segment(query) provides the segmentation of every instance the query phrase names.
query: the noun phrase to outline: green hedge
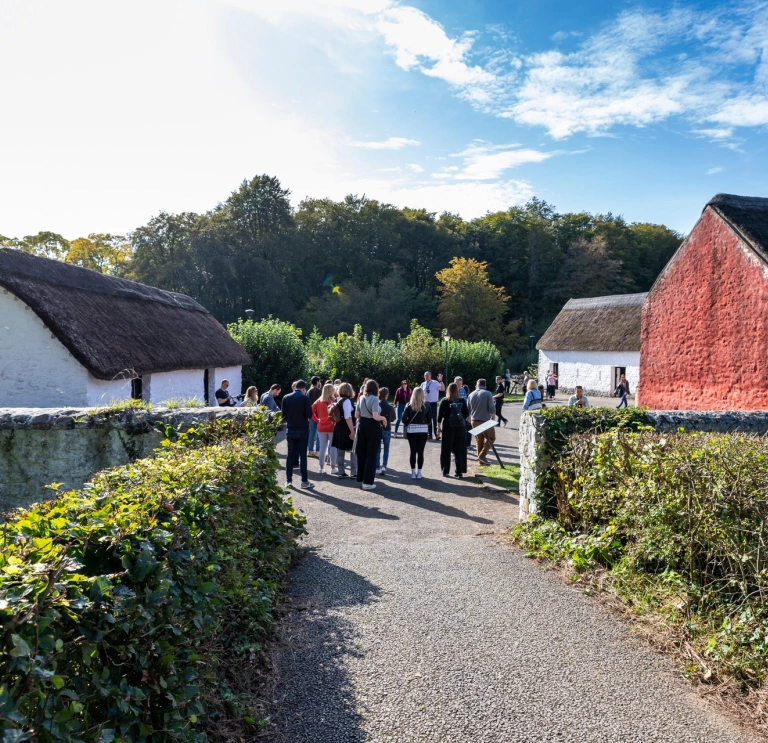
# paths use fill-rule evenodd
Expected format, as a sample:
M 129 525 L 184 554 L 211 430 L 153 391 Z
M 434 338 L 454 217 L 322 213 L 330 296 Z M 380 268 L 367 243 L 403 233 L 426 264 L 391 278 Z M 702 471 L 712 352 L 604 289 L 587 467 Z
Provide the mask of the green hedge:
M 303 520 L 283 497 L 276 481 L 278 463 L 272 440 L 272 424 L 258 415 L 246 422 L 221 424 L 204 432 L 171 437 L 159 456 L 99 474 L 87 490 L 59 494 L 57 499 L 11 515 L 3 528 L 0 556 L 0 739 L 5 743 L 20 741 L 203 741 L 214 727 L 209 711 L 232 703 L 221 701 L 227 669 L 220 648 L 230 659 L 254 652 L 270 624 L 274 604 L 291 559 L 295 537 L 303 531 Z M 244 723 L 256 722 L 240 711 Z
M 652 428 L 652 421 L 642 408 L 626 408 L 618 409 L 611 407 L 579 408 L 571 405 L 545 408 L 535 413 L 540 421 L 541 442 L 536 454 L 550 459 L 556 464 L 570 452 L 572 437 L 584 432 L 599 433 L 615 429 L 637 431 Z M 554 515 L 556 511 L 555 485 L 558 477 L 556 468 L 550 467 L 545 469 L 537 476 L 535 498 L 538 513 L 546 517 Z
M 607 568 L 608 582 L 638 611 L 658 613 L 677 636 L 674 645 L 683 649 L 690 672 L 707 681 L 736 677 L 741 683 L 761 682 L 768 674 L 768 439 L 741 434 L 666 434 L 617 430 L 597 436 L 583 435 L 571 439 L 570 453 L 553 466 L 558 520 L 535 519 L 514 529 L 517 540 L 533 553 L 555 560 L 567 560 L 575 569 Z

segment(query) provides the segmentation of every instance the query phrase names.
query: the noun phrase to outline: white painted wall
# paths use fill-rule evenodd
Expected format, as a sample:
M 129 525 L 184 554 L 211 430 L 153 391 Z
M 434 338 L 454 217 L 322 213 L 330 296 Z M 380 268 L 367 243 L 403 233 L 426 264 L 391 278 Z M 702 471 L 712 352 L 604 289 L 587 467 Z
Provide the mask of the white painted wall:
M 195 398 L 204 404 L 204 370 L 186 370 L 163 373 L 157 373 L 142 376 L 142 393 L 143 399 L 157 405 L 169 400 Z
M 222 380 L 226 379 L 230 381 L 229 391 L 232 397 L 242 393 L 242 366 L 225 368 L 217 368 L 213 370 L 213 391 L 209 405 L 216 405 L 215 396 L 215 391 L 220 388 Z M 261 396 L 264 390 L 258 390 Z
M 0 407 L 69 407 L 89 405 L 88 394 L 88 372 L 54 336 L 35 313 L 23 302 L 6 290 L 0 288 Z
M 581 385 L 587 394 L 610 396 L 614 390 L 613 383 L 612 367 L 626 367 L 626 373 L 632 395 L 636 392 L 639 379 L 640 352 L 590 352 L 568 351 L 539 351 L 539 383 L 546 385 L 546 375 L 552 363 L 558 363 L 558 383 L 560 391 L 573 391 L 576 385 Z
M 102 380 L 94 377 L 89 372 L 87 375 L 87 388 L 88 406 L 94 406 L 105 407 L 115 402 L 130 399 L 132 390 L 131 383 L 131 379 Z

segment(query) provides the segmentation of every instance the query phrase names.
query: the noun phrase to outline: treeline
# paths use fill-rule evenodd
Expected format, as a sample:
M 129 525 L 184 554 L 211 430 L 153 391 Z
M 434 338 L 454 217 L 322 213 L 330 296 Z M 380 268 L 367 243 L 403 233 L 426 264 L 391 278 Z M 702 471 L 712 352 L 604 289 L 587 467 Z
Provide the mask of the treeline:
M 448 267 L 452 257 L 461 256 L 487 263 L 490 283 L 504 290 L 507 328 L 519 327 L 524 335 L 540 335 L 568 298 L 647 291 L 682 239 L 679 234 L 663 225 L 628 223 L 620 216 L 583 213 L 558 214 L 548 203 L 533 198 L 528 204 L 468 221 L 447 212 L 439 216 L 421 209 L 399 208 L 365 197 L 349 196 L 342 201 L 308 198 L 292 209 L 288 192 L 276 178 L 264 175 L 243 182 L 226 200 L 204 214 L 163 212 L 125 237 L 95 234 L 70 243 L 53 232 L 20 239 L 0 238 L 0 242 L 193 296 L 224 323 L 232 322 L 252 308 L 257 318 L 271 315 L 297 324 L 307 337 L 315 326 L 323 336 L 352 331 L 358 323 L 366 333 L 388 338 L 408 334 L 412 318 L 427 328 L 440 329 L 436 274 Z

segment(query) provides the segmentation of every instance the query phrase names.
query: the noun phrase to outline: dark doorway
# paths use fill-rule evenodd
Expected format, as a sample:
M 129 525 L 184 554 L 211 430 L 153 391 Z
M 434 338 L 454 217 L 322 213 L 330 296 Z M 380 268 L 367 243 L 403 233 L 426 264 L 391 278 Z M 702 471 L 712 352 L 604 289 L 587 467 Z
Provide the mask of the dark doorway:
M 210 405 L 208 388 L 209 382 L 209 370 L 206 368 L 204 371 L 204 383 L 203 398 L 206 404 L 206 405 Z
M 132 399 L 142 400 L 143 389 L 142 378 L 140 377 L 136 377 L 131 380 L 131 395 Z
M 626 367 L 613 367 L 613 383 L 612 392 L 614 392 L 618 386 L 622 374 L 626 376 Z

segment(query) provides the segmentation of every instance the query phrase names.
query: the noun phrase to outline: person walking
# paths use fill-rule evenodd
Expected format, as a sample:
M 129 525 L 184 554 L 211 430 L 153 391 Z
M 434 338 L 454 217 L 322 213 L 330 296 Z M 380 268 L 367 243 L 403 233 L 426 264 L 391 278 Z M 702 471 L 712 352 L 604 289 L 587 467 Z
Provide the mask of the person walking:
M 555 370 L 550 369 L 547 374 L 546 382 L 547 384 L 547 395 L 550 400 L 554 400 L 557 384 L 557 376 L 554 371 Z
M 492 394 L 486 388 L 486 379 L 477 379 L 476 388 L 469 397 L 469 409 L 472 428 L 475 428 L 495 418 L 495 404 Z M 475 436 L 478 464 L 488 467 L 487 454 L 495 440 L 495 427 Z
M 417 387 L 413 392 L 410 402 L 406 407 L 402 420 L 410 451 L 410 464 L 412 472 L 411 477 L 415 479 L 421 479 L 424 460 L 424 451 L 428 437 L 429 429 L 428 421 L 430 416 L 430 405 L 425 400 L 425 395 L 422 387 Z
M 399 429 L 406 406 L 410 401 L 412 393 L 412 390 L 409 386 L 407 380 L 403 380 L 394 395 L 394 401 L 397 414 L 397 417 L 394 430 L 395 437 L 397 437 Z
M 429 430 L 428 436 L 430 440 L 434 437 L 438 442 L 440 439 L 439 431 L 437 430 L 436 411 L 440 393 L 445 390 L 445 386 L 442 380 L 442 374 L 438 374 L 437 380 L 433 380 L 430 371 L 424 372 L 424 382 L 420 385 L 425 395 L 425 401 L 429 403 L 430 415 L 428 422 Z
M 326 458 L 330 461 L 331 475 L 338 475 L 337 464 L 338 451 L 332 444 L 334 429 L 334 421 L 329 417 L 328 407 L 335 401 L 334 388 L 332 384 L 328 383 L 321 389 L 321 395 L 312 406 L 313 418 L 316 424 L 319 447 L 319 474 L 325 474 Z
M 453 382 L 457 385 L 460 399 L 464 400 L 468 402 L 470 392 L 468 386 L 464 384 L 462 377 L 456 376 Z M 471 422 L 467 416 L 465 428 L 465 447 L 468 448 L 471 446 L 472 435 L 468 432 L 471 430 Z
M 467 402 L 460 397 L 457 383 L 452 383 L 447 386 L 446 395 L 439 404 L 437 416 L 442 432 L 440 459 L 442 474 L 446 477 L 450 476 L 451 453 L 453 453 L 455 465 L 455 477 L 462 478 L 467 471 L 466 420 L 469 416 L 469 408 Z
M 337 386 L 337 401 L 333 404 L 339 407 L 339 421 L 335 422 L 332 442 L 337 451 L 337 477 L 342 478 L 349 477 L 345 469 L 345 457 L 347 452 L 352 452 L 355 438 L 354 415 L 354 407 L 353 400 L 355 395 L 354 390 L 349 383 L 343 382 Z M 350 454 L 351 461 L 350 466 L 352 476 L 357 477 L 357 461 L 354 455 Z
M 535 411 L 541 409 L 543 406 L 543 394 L 541 388 L 538 387 L 535 379 L 529 379 L 527 386 L 527 389 L 521 412 L 523 413 L 529 410 Z
M 496 415 L 499 421 L 506 427 L 508 421 L 502 414 L 502 409 L 504 404 L 505 388 L 505 383 L 501 376 L 496 376 L 496 388 L 493 397 L 494 398 Z
M 357 459 L 357 480 L 362 486 L 362 490 L 371 490 L 375 489 L 376 462 L 381 443 L 382 425 L 386 427 L 389 423 L 387 418 L 382 415 L 379 400 L 379 387 L 375 380 L 369 379 L 366 384 L 363 397 L 359 399 L 356 411 L 356 416 L 358 423 L 357 442 L 355 452 Z
M 317 429 L 317 423 L 314 419 L 310 421 L 309 427 L 308 456 L 314 458 L 319 457 L 315 450 L 318 448 Z M 310 384 L 307 394 L 311 406 L 320 398 L 322 391 L 320 376 L 313 376 L 310 380 Z
M 307 462 L 307 445 L 309 433 L 309 422 L 312 417 L 312 407 L 306 394 L 306 381 L 299 380 L 294 383 L 294 391 L 283 398 L 281 410 L 287 429 L 286 437 L 288 446 L 286 461 L 286 489 L 291 487 L 294 466 L 298 463 L 301 475 L 301 489 L 310 489 L 315 486 L 308 481 Z
M 621 374 L 619 383 L 616 389 L 617 393 L 621 398 L 617 408 L 628 407 L 627 397 L 630 393 L 630 389 L 628 381 L 626 378 L 625 374 Z
M 396 414 L 394 408 L 389 404 L 388 399 L 390 394 L 388 388 L 382 387 L 379 391 L 379 402 L 381 410 L 381 414 L 389 421 L 389 425 L 382 428 L 382 445 L 377 455 L 376 464 L 376 475 L 382 475 L 386 474 L 386 468 L 388 461 L 392 432 L 392 424 L 396 419 Z

